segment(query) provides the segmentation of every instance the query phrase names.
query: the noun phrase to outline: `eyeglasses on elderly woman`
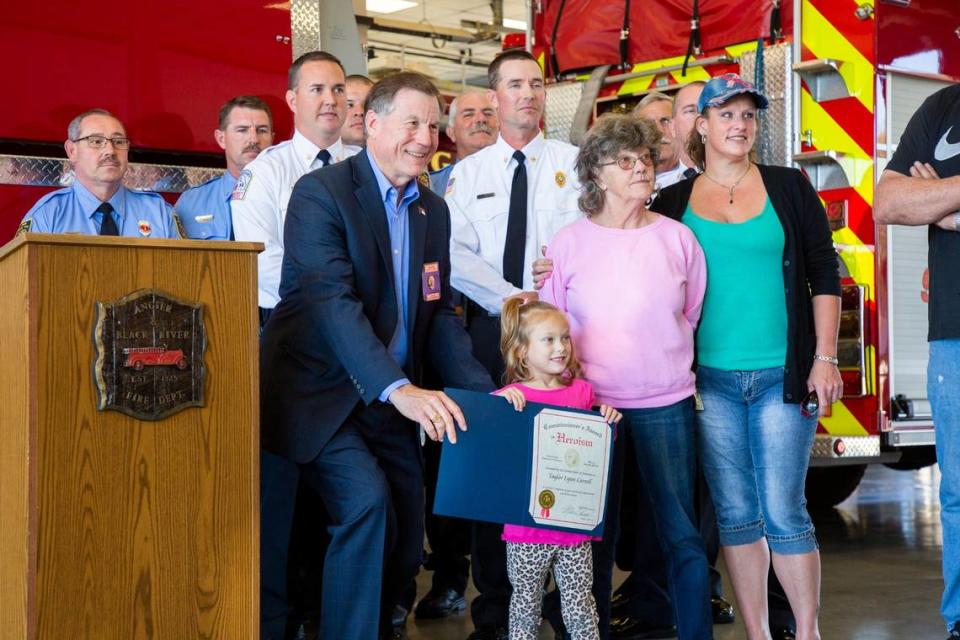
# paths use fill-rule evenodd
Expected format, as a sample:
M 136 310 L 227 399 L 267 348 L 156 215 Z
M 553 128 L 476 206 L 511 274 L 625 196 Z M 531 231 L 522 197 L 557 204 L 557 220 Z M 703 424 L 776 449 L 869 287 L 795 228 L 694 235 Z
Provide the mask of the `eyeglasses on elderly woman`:
M 652 157 L 649 153 L 645 153 L 638 156 L 626 154 L 620 156 L 615 160 L 603 163 L 599 163 L 599 166 L 608 166 L 616 164 L 621 169 L 625 171 L 633 171 L 639 161 L 646 166 L 652 166 L 654 162 Z

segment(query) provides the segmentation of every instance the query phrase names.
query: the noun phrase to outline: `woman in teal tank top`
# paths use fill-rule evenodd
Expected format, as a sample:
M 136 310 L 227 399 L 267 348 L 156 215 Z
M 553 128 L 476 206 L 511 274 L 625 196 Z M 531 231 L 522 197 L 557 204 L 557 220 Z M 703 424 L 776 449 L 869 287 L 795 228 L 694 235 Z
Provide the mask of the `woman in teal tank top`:
M 811 184 L 797 170 L 753 164 L 751 156 L 757 132 L 757 112 L 768 104 L 766 98 L 733 73 L 708 81 L 698 102 L 699 116 L 686 149 L 703 173 L 663 191 L 652 208 L 689 225 L 705 252 L 708 278 L 704 306 L 697 336 L 697 385 L 702 401 L 697 428 L 702 465 L 716 509 L 720 541 L 749 640 L 771 639 L 768 620 L 767 577 L 771 562 L 796 618 L 797 640 L 818 640 L 820 561 L 814 529 L 805 507 L 804 488 L 809 455 L 817 427 L 816 408 L 812 415 L 801 411 L 804 400 L 825 410 L 842 394 L 842 382 L 835 362 L 840 290 L 836 256 L 822 206 Z

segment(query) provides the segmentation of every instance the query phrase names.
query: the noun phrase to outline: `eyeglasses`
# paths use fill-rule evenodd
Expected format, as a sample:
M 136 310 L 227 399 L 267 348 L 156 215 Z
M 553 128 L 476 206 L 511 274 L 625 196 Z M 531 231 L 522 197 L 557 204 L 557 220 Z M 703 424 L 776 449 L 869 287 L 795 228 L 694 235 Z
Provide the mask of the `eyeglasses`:
M 644 154 L 639 157 L 626 155 L 618 157 L 616 160 L 600 164 L 599 166 L 608 166 L 616 164 L 621 169 L 625 171 L 633 171 L 639 161 L 646 166 L 653 166 L 653 157 L 649 154 Z
M 812 390 L 803 400 L 800 405 L 801 416 L 809 418 L 817 416 L 819 412 L 819 398 L 816 390 Z
M 89 147 L 95 149 L 103 149 L 109 142 L 116 150 L 125 150 L 130 148 L 130 139 L 125 137 L 117 137 L 109 138 L 99 135 L 89 135 L 72 141 L 76 143 L 86 142 Z

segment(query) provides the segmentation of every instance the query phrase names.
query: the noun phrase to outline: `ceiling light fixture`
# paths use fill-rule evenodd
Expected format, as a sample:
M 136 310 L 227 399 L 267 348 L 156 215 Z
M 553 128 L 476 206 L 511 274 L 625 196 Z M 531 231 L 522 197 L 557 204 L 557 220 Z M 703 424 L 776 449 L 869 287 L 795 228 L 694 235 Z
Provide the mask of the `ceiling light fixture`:
M 505 18 L 503 20 L 503 26 L 506 27 L 523 31 L 527 30 L 527 21 Z
M 406 0 L 366 0 L 366 11 L 376 13 L 387 14 L 405 10 L 417 6 L 418 3 Z

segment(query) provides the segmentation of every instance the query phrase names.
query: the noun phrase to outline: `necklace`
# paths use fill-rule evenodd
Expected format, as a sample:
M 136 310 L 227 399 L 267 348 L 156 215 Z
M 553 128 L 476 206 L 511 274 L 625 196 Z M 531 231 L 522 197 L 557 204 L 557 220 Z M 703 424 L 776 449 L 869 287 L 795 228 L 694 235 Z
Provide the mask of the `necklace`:
M 746 176 L 749 172 L 752 166 L 752 162 L 733 184 L 728 186 L 712 177 L 708 172 L 704 171 L 703 175 L 716 184 L 729 191 L 729 204 L 733 204 L 734 191 L 736 188 Z

